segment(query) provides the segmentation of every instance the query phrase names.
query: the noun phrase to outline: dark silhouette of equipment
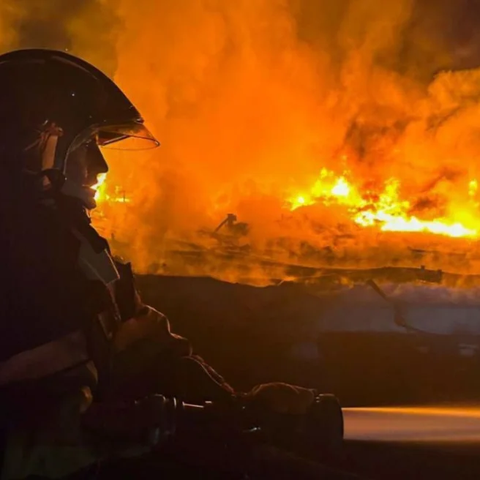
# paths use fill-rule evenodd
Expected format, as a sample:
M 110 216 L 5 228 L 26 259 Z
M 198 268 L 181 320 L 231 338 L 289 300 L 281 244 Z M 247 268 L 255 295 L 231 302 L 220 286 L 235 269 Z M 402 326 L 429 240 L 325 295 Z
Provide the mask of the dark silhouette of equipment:
M 247 234 L 249 228 L 247 223 L 243 222 L 237 222 L 238 218 L 235 214 L 229 213 L 225 219 L 217 226 L 213 233 L 217 234 L 222 227 L 228 231 L 228 233 L 234 236 L 242 236 Z
M 194 405 L 160 395 L 153 395 L 139 401 L 119 404 L 93 404 L 84 415 L 84 427 L 110 440 L 127 442 L 134 441 L 161 452 L 170 448 L 172 444 L 180 445 L 203 459 L 207 458 L 209 445 L 219 446 L 222 452 L 212 456 L 212 463 L 219 462 L 224 469 L 227 457 L 230 470 L 247 475 L 254 474 L 260 465 L 268 470 L 287 468 L 301 478 L 318 478 L 319 471 L 325 468 L 317 461 L 339 454 L 343 441 L 343 415 L 337 399 L 332 395 L 317 395 L 313 404 L 305 415 L 279 414 L 256 407 L 252 407 L 240 400 L 230 405 L 210 402 Z
M 397 301 L 389 297 L 379 286 L 373 279 L 369 279 L 366 283 L 368 285 L 380 296 L 393 307 L 394 313 L 394 321 L 396 325 L 403 328 L 411 333 L 415 333 L 425 335 L 438 335 L 432 332 L 427 332 L 421 329 L 411 326 L 407 321 L 403 312 L 403 306 Z

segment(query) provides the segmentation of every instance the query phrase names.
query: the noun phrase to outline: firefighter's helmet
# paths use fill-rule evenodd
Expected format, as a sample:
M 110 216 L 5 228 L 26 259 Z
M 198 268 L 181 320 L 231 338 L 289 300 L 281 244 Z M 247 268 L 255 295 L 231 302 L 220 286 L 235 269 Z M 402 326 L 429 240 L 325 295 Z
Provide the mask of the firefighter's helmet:
M 44 193 L 50 191 L 79 198 L 87 210 L 95 207 L 94 192 L 90 187 L 94 185 L 96 175 L 109 170 L 98 148 L 128 139 L 142 140 L 154 147 L 159 143 L 147 129 L 139 112 L 114 82 L 94 66 L 76 57 L 61 51 L 40 49 L 15 50 L 0 57 L 0 167 L 21 171 L 26 175 L 38 176 Z

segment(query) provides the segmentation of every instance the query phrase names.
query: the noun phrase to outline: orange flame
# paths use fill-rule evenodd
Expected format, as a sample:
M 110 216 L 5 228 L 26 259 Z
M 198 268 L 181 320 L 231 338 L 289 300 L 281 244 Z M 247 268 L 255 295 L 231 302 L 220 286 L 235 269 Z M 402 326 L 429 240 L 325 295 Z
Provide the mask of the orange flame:
M 346 178 L 346 174 L 336 177 L 333 172 L 322 169 L 319 178 L 309 192 L 303 192 L 286 200 L 290 210 L 320 202 L 324 204 L 329 204 L 333 202 L 347 206 L 352 219 L 359 225 L 363 227 L 369 227 L 378 226 L 382 231 L 425 232 L 453 237 L 477 237 L 480 232 L 477 226 L 463 224 L 457 221 L 453 221 L 447 218 L 437 218 L 430 220 L 422 220 L 408 213 L 411 208 L 410 202 L 400 199 L 399 194 L 400 181 L 394 178 L 387 181 L 375 202 L 369 201 L 368 196 L 361 194 Z M 474 196 L 477 189 L 477 180 L 471 180 L 468 186 L 468 192 L 470 196 Z
M 181 248 L 211 247 L 210 241 L 197 232 L 213 231 L 227 213 L 234 213 L 249 226 L 248 233 L 238 240 L 239 247 L 284 262 L 315 265 L 336 263 L 351 266 L 418 265 L 418 250 L 426 267 L 478 273 L 480 269 L 480 243 L 470 240 L 480 238 L 480 195 L 478 185 L 480 69 L 458 70 L 452 48 L 442 41 L 442 18 L 450 25 L 453 8 L 412 1 L 284 2 L 187 1 L 181 3 L 147 0 L 141 10 L 134 0 L 121 0 L 117 12 L 122 20 L 118 38 L 115 79 L 136 106 L 166 148 L 136 154 L 107 149 L 105 155 L 112 155 L 108 180 L 98 187 L 99 212 L 122 242 L 123 255 L 130 258 L 140 271 L 149 271 L 156 264 L 177 264 L 176 252 Z M 181 264 L 191 274 L 199 273 L 194 266 Z M 212 261 L 212 270 L 227 268 Z M 390 232 L 419 232 L 415 236 Z M 94 47 L 97 55 L 97 43 L 80 42 Z M 467 259 L 458 261 L 459 252 Z
M 106 173 L 102 174 L 99 174 L 97 178 L 97 183 L 92 187 L 96 192 L 94 197 L 97 203 L 98 204 L 104 202 L 127 203 L 131 203 L 131 198 L 125 195 L 125 191 L 123 193 L 119 187 L 114 187 L 114 194 L 113 196 L 107 193 Z
M 102 173 L 104 174 L 99 174 L 97 177 L 97 183 L 91 188 L 96 191 L 94 198 L 96 202 L 100 202 L 104 198 L 105 192 L 105 188 L 106 184 L 105 184 L 107 173 Z

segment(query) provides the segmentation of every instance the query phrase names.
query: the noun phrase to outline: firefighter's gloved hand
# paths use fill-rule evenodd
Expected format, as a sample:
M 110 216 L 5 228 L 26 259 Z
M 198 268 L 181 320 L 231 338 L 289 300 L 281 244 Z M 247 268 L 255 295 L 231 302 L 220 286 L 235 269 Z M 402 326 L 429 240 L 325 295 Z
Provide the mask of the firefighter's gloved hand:
M 277 382 L 275 383 L 261 384 L 255 387 L 243 397 L 247 402 L 257 406 L 265 408 L 275 413 L 298 415 L 306 414 L 309 408 L 313 404 L 316 394 L 315 390 L 284 383 Z
M 138 341 L 146 339 L 154 341 L 164 348 L 179 356 L 189 356 L 192 352 L 190 342 L 184 338 L 171 332 L 170 327 L 170 323 L 167 317 L 152 307 L 144 305 L 139 310 L 136 316 L 122 324 L 114 339 L 114 347 L 117 352 L 121 352 Z

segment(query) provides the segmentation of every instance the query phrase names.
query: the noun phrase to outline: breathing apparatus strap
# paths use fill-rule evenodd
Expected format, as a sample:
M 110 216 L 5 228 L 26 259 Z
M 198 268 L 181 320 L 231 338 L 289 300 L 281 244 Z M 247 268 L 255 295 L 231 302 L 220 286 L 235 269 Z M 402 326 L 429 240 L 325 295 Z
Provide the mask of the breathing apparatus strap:
M 85 276 L 92 284 L 92 296 L 97 294 L 103 299 L 100 303 L 102 310 L 96 314 L 95 322 L 87 326 L 86 332 L 89 352 L 97 368 L 99 381 L 97 394 L 101 397 L 104 390 L 108 388 L 113 359 L 113 339 L 121 321 L 115 298 L 115 285 L 120 277 L 109 251 L 108 244 L 90 225 L 83 224 L 82 232 L 76 228 L 72 228 L 72 232 L 80 242 L 78 266 Z

